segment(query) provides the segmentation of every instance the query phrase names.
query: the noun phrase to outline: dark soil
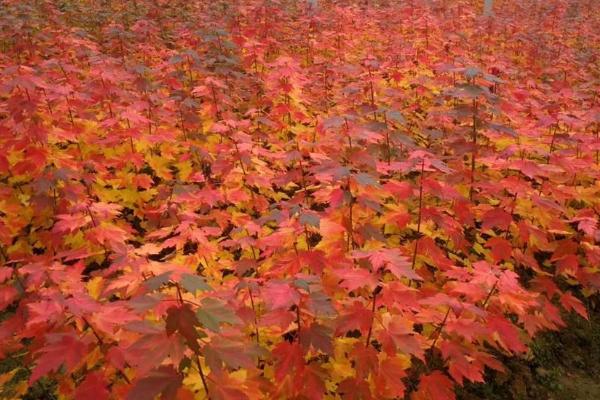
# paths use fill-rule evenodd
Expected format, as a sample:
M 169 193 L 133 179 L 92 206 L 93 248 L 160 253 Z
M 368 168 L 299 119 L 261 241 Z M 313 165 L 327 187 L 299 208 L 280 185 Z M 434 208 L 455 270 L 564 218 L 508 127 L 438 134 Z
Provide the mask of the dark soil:
M 600 312 L 596 311 L 591 315 L 589 321 L 573 314 L 564 317 L 567 327 L 558 332 L 547 332 L 538 336 L 531 346 L 531 354 L 521 359 L 505 359 L 507 373 L 487 373 L 485 384 L 468 384 L 457 391 L 457 400 L 600 400 Z

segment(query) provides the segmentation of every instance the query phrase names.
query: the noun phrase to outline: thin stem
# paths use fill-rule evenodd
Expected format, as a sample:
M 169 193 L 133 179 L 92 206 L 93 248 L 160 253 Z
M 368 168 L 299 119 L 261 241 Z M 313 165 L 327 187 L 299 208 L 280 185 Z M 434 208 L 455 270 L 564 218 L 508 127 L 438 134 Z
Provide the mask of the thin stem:
M 84 317 L 82 317 L 82 319 L 86 325 L 90 328 L 92 332 L 101 346 L 105 345 L 104 344 L 104 342 L 102 338 L 88 320 Z
M 244 180 L 246 180 L 247 176 L 247 173 L 245 169 L 244 165 L 239 148 L 237 143 L 238 142 L 233 139 L 232 138 L 236 152 L 236 154 L 240 162 L 241 169 L 244 176 Z
M 435 337 L 433 342 L 431 346 L 430 347 L 430 353 L 434 348 L 441 334 L 449 316 L 450 311 L 452 307 L 449 306 L 445 315 L 441 323 L 433 334 Z
M 424 166 L 425 160 L 423 159 L 422 161 L 419 188 L 419 199 L 418 210 L 417 233 L 417 237 L 415 241 L 415 245 L 413 253 L 412 262 L 412 268 L 414 269 L 416 263 L 416 259 L 418 250 L 418 243 L 420 238 L 421 230 L 422 214 L 423 192 L 423 184 Z
M 310 251 L 311 249 L 311 245 L 310 243 L 308 229 L 306 223 L 304 226 L 304 232 L 306 241 L 307 249 L 308 250 Z
M 373 79 L 372 72 L 370 68 L 368 68 L 370 94 L 370 98 L 371 106 L 373 107 L 375 106 L 374 93 Z
M 305 172 L 303 164 L 303 158 L 302 153 L 299 146 L 299 142 L 297 138 L 296 139 L 296 147 L 299 154 L 299 163 L 301 175 L 301 183 L 303 190 L 304 198 L 304 202 L 307 203 L 308 201 L 308 196 L 305 178 Z
M 90 322 L 84 317 L 82 317 L 82 319 L 86 325 L 90 328 L 93 334 L 96 338 L 100 346 L 100 350 L 102 353 L 106 353 L 105 343 L 101 336 L 98 333 Z M 117 369 L 118 373 L 123 379 L 126 383 L 131 384 L 131 383 L 130 379 L 126 376 L 124 372 L 119 369 Z M 129 368 L 130 366 L 126 361 L 125 366 L 125 367 Z
M 177 292 L 178 301 L 182 306 L 185 303 L 183 298 L 182 295 L 181 289 L 178 283 L 175 284 L 175 285 Z
M 249 285 L 248 287 L 248 291 L 250 299 L 251 305 L 254 315 L 254 325 L 257 344 L 260 344 L 260 339 L 258 327 L 258 320 L 257 313 L 255 305 L 253 293 Z
M 595 133 L 597 143 L 600 138 L 600 123 L 597 123 Z M 600 164 L 600 151 L 598 150 L 596 150 L 596 164 Z
M 482 304 L 482 308 L 484 308 L 485 309 L 488 303 L 496 289 L 499 282 L 499 279 L 497 279 L 491 289 L 487 296 Z
M 372 305 L 371 310 L 372 314 L 371 321 L 369 328 L 369 329 L 366 340 L 365 347 L 368 347 L 370 343 L 372 334 L 373 327 L 373 323 L 375 318 L 376 305 L 377 291 L 373 291 L 372 301 Z
M 299 343 L 301 339 L 300 333 L 301 335 L 301 318 L 300 309 L 300 305 L 299 303 L 296 307 L 296 314 L 297 332 L 297 337 Z
M 556 135 L 556 131 L 558 130 L 558 126 L 556 126 L 551 128 L 552 136 L 551 142 L 549 146 L 549 152 L 547 157 L 546 162 L 548 165 L 550 162 L 551 154 L 552 154 L 554 150 L 554 146 Z
M 355 249 L 354 233 L 353 222 L 353 210 L 354 198 L 351 190 L 350 183 L 350 179 L 348 178 L 347 182 L 347 186 L 349 194 L 350 194 L 349 213 L 348 241 L 347 246 L 348 250 Z
M 196 355 L 196 362 L 201 380 L 207 397 L 208 399 L 212 398 L 210 396 L 208 387 L 205 375 L 202 368 L 199 355 Z
M 471 169 L 470 184 L 469 197 L 470 201 L 473 201 L 474 192 L 475 172 L 476 163 L 477 147 L 477 101 L 475 98 L 473 101 L 473 115 L 472 138 L 472 147 L 473 145 L 471 160 Z
M 387 164 L 390 165 L 391 163 L 391 150 L 390 141 L 389 132 L 387 128 L 387 114 L 388 113 L 384 112 L 384 122 L 386 126 L 386 139 L 387 159 Z

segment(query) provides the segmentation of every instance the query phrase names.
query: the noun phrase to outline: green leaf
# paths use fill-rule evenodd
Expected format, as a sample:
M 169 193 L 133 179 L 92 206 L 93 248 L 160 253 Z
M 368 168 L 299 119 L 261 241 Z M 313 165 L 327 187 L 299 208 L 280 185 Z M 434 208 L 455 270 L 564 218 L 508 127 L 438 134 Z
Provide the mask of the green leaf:
M 476 98 L 479 96 L 489 93 L 489 91 L 484 87 L 480 85 L 472 84 L 458 84 L 454 90 L 451 90 L 453 96 L 460 98 L 464 98 L 471 99 Z
M 516 137 L 518 136 L 516 132 L 511 128 L 505 125 L 493 123 L 489 123 L 489 128 L 490 128 L 499 132 L 504 133 L 512 137 Z
M 487 74 L 483 74 L 484 79 L 490 82 L 497 83 L 505 83 L 505 81 L 496 76 L 492 74 L 489 74 L 485 73 Z
M 404 146 L 411 148 L 415 147 L 415 143 L 413 138 L 405 134 L 398 131 L 394 131 L 390 136 L 393 141 L 398 143 Z
M 481 74 L 482 74 L 482 72 L 479 68 L 473 67 L 466 67 L 463 73 L 465 77 L 469 78 L 473 78 Z
M 378 187 L 379 185 L 376 179 L 371 175 L 367 173 L 360 172 L 354 176 L 355 180 L 360 184 L 364 186 L 369 186 Z
M 299 220 L 300 224 L 305 225 L 309 225 L 314 227 L 319 228 L 320 224 L 320 219 L 318 215 L 316 213 L 312 212 L 305 212 L 307 211 L 300 213 Z
M 220 324 L 223 323 L 236 324 L 241 322 L 233 310 L 227 306 L 227 304 L 221 300 L 213 298 L 206 298 L 201 301 L 201 305 L 196 314 L 196 315 L 202 326 L 214 332 L 220 332 Z
M 209 291 L 213 288 L 207 284 L 204 278 L 197 275 L 191 274 L 183 274 L 180 283 L 183 288 L 190 293 L 194 293 L 198 290 L 203 291 Z
M 170 280 L 171 272 L 172 271 L 168 271 L 156 276 L 149 279 L 144 282 L 144 286 L 149 290 L 151 291 L 156 290 L 162 286 L 164 284 Z
M 294 286 L 305 290 L 308 292 L 310 292 L 310 282 L 307 281 L 303 279 L 295 279 L 293 282 Z
M 399 111 L 395 110 L 391 110 L 386 113 L 387 120 L 388 119 L 402 125 L 406 124 L 406 120 L 402 114 Z
M 323 291 L 314 291 L 309 294 L 308 307 L 310 311 L 317 315 L 324 317 L 336 317 L 337 313 L 332 304 L 331 298 L 326 295 Z

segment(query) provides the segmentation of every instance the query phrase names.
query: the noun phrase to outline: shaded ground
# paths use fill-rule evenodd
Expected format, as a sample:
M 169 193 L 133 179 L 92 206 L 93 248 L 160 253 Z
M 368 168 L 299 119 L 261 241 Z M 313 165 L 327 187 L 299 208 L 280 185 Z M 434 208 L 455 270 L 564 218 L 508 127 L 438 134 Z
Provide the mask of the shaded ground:
M 508 372 L 507 374 L 491 373 L 487 375 L 487 383 L 483 385 L 468 385 L 458 393 L 458 400 L 477 400 L 481 399 L 492 400 L 593 400 L 600 399 L 600 313 L 596 310 L 587 321 L 575 315 L 565 316 L 568 327 L 559 332 L 548 332 L 540 335 L 532 345 L 532 359 L 510 359 L 504 361 Z

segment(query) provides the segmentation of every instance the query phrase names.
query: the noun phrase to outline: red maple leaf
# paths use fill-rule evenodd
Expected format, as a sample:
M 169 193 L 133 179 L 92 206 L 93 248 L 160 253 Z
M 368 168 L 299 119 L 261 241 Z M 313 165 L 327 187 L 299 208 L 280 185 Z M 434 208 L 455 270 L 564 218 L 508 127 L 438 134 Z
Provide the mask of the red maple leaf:
M 75 334 L 69 333 L 52 333 L 45 336 L 46 342 L 44 346 L 40 351 L 42 355 L 39 357 L 30 377 L 29 382 L 31 385 L 41 377 L 53 371 L 64 365 L 67 372 L 72 372 L 83 360 L 87 353 L 88 345 L 79 339 Z
M 162 366 L 157 369 L 150 371 L 149 373 L 135 381 L 131 389 L 127 394 L 127 400 L 148 400 L 156 398 L 156 396 L 161 395 L 161 399 L 170 400 L 176 399 L 176 394 L 182 383 L 182 377 L 172 366 Z
M 411 400 L 455 400 L 455 395 L 453 389 L 453 383 L 449 378 L 440 371 L 433 371 L 432 373 L 422 376 L 417 391 L 412 394 Z

